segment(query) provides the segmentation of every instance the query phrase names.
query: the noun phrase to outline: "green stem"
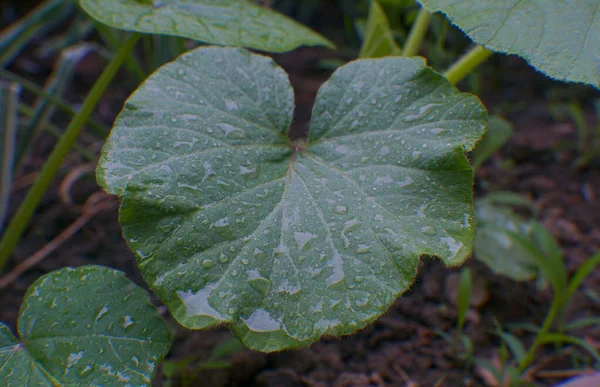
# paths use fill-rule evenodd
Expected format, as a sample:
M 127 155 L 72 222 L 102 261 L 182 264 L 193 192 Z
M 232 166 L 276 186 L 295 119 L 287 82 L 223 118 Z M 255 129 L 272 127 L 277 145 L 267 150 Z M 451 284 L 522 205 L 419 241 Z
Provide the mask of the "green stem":
M 477 45 L 450 67 L 444 74 L 445 77 L 454 85 L 455 85 L 468 75 L 478 66 L 488 58 L 493 52 L 480 45 Z
M 431 15 L 425 8 L 421 8 L 416 19 L 414 24 L 412 26 L 404 48 L 402 52 L 402 56 L 409 57 L 417 55 L 421 46 L 422 41 L 427 31 L 431 17 Z
M 140 36 L 137 32 L 131 36 L 119 49 L 112 60 L 103 71 L 84 100 L 80 110 L 70 123 L 61 138 L 48 158 L 30 190 L 9 224 L 0 241 L 0 272 L 4 267 L 8 260 L 42 197 L 53 180 L 65 157 L 76 140 L 81 128 L 95 109 L 98 102 L 113 79 L 124 60 L 132 50 Z
M 544 341 L 543 339 L 550 328 L 556 316 L 562 309 L 565 300 L 559 295 L 554 294 L 554 295 L 551 307 L 546 316 L 541 328 L 537 333 L 536 337 L 533 343 L 530 347 L 520 363 L 517 371 L 519 374 L 523 373 L 528 366 L 535 360 L 535 353 L 537 349 Z

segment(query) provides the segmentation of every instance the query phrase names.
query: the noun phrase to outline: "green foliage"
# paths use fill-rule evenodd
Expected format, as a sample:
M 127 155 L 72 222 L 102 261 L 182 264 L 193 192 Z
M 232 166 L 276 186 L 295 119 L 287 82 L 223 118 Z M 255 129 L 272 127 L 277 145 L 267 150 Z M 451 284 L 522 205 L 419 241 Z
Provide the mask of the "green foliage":
M 370 9 L 367 21 L 365 34 L 359 57 L 362 58 L 377 58 L 387 56 L 399 55 L 401 51 L 394 38 L 389 22 L 383 9 L 377 0 L 373 0 Z
M 473 241 L 472 171 L 464 154 L 479 140 L 488 116 L 478 99 L 452 88 L 492 53 L 478 45 L 440 76 L 418 59 L 394 58 L 354 61 L 340 68 L 319 91 L 307 140 L 287 136 L 294 110 L 293 92 L 286 75 L 273 61 L 238 48 L 199 48 L 158 69 L 128 100 L 105 147 L 97 177 L 106 190 L 123 197 L 120 219 L 126 241 L 136 254 L 143 276 L 180 323 L 193 330 L 227 323 L 245 345 L 265 352 L 308 345 L 323 336 L 353 333 L 381 315 L 414 279 L 420 255 L 438 256 L 448 265 L 460 265 L 471 252 Z M 41 278 L 28 292 L 19 319 L 20 342 L 5 325 L 0 325 L 0 377 L 11 385 L 149 385 L 156 366 L 169 347 L 169 332 L 143 292 L 114 270 L 88 267 L 62 270 Z M 0 242 L 1 268 L 83 124 L 122 62 L 138 81 L 160 64 L 185 51 L 184 39 L 283 53 L 303 45 L 334 46 L 327 39 L 279 13 L 248 0 L 79 0 L 80 7 L 93 18 L 97 31 L 116 54 L 82 106 L 76 116 Z M 591 0 L 556 1 L 420 0 L 424 4 L 408 36 L 403 25 L 395 32 L 406 40 L 403 56 L 419 54 L 430 26 L 430 10 L 442 10 L 475 41 L 497 51 L 519 54 L 552 77 L 599 86 L 600 74 L 598 4 Z M 537 348 L 545 343 L 578 344 L 600 360 L 593 346 L 564 332 L 570 328 L 596 323 L 595 318 L 564 324 L 564 309 L 583 280 L 600 261 L 600 253 L 589 259 L 569 280 L 558 244 L 540 224 L 519 218 L 512 208 L 524 204 L 521 198 L 505 194 L 491 196 L 476 203 L 480 226 L 475 243 L 478 256 L 495 271 L 522 281 L 538 275 L 552 285 L 554 298 L 548 315 L 528 350 L 514 335 L 498 327 L 505 364 L 510 350 L 515 361 L 498 372 L 498 379 L 515 381 L 532 362 Z M 8 65 L 31 38 L 72 13 L 72 2 L 48 1 L 1 35 L 0 67 Z M 383 7 L 372 0 L 360 57 L 382 57 L 401 53 Z M 462 331 L 469 305 L 472 274 L 465 268 L 459 282 L 457 336 L 441 335 L 462 346 L 468 368 L 473 358 L 473 343 Z M 512 132 L 508 123 L 494 118 L 472 156 L 476 168 L 504 143 Z M 434 44 L 426 51 L 438 56 L 436 63 L 447 63 L 448 21 L 439 14 L 433 18 Z M 31 134 L 47 124 L 57 101 L 49 90 L 32 111 Z M 413 0 L 380 0 L 394 12 L 390 19 L 410 21 L 416 14 Z M 223 358 L 241 345 L 234 339 L 197 366 L 197 370 L 230 366 Z M 184 375 L 196 357 L 167 363 L 164 373 L 172 377 Z M 145 60 L 139 62 L 133 54 L 138 32 L 158 34 L 144 37 Z M 584 138 L 593 138 L 580 110 L 569 110 Z M 582 166 L 598 153 L 596 144 L 579 160 Z M 48 87 L 65 88 L 66 74 Z M 76 36 L 91 30 L 88 18 Z M 367 2 L 346 2 L 348 6 L 361 8 Z M 100 23 L 129 32 L 116 32 Z M 557 332 L 550 331 L 557 320 Z
M 568 103 L 551 105 L 550 110 L 554 117 L 558 119 L 563 119 L 567 118 L 571 120 L 577 129 L 577 143 L 576 148 L 579 154 L 575 162 L 575 168 L 583 168 L 600 155 L 600 99 L 594 101 L 595 114 L 597 122 L 595 126 L 588 125 L 585 117 L 585 113 L 581 105 L 575 101 Z
M 18 116 L 18 110 L 20 95 L 22 89 L 20 85 L 16 83 L 0 81 L 0 230 L 2 230 L 9 207 L 9 201 L 11 192 L 14 164 L 15 166 L 15 145 L 17 140 Z
M 488 114 L 476 98 L 460 93 L 418 59 L 392 58 L 356 61 L 338 69 L 318 93 L 307 143 L 286 138 L 294 107 L 293 94 L 285 73 L 269 59 L 240 50 L 213 47 L 196 49 L 157 71 L 130 97 L 115 124 L 98 168 L 98 181 L 110 192 L 124 196 L 120 219 L 128 245 L 137 253 L 142 274 L 180 323 L 190 328 L 204 328 L 227 322 L 245 345 L 263 352 L 306 345 L 326 334 L 349 334 L 382 314 L 413 280 L 420 254 L 440 256 L 449 265 L 458 265 L 470 254 L 473 236 L 471 199 L 472 173 L 464 154 L 481 135 Z
M 464 268 L 460 274 L 459 283 L 457 301 L 457 330 L 460 332 L 463 328 L 466 321 L 467 314 L 470 303 L 471 292 L 472 286 L 472 277 L 471 272 L 469 268 Z
M 319 45 L 333 47 L 332 43 L 320 35 L 283 15 L 247 0 L 159 0 L 149 1 L 127 0 L 79 0 L 80 7 L 93 18 L 114 28 L 144 33 L 178 36 L 213 44 L 247 47 L 270 52 L 286 52 L 303 45 L 312 46 Z
M 597 16 L 600 11 L 600 4 L 595 0 L 550 1 L 544 0 L 466 0 L 462 1 L 450 0 L 419 0 L 422 5 L 432 12 L 441 11 L 473 40 L 491 50 L 522 56 L 535 67 L 551 77 L 561 80 L 586 83 L 600 88 L 600 38 L 600 20 Z
M 533 232 L 533 220 L 526 220 L 515 213 L 514 208 L 521 207 L 533 207 L 525 198 L 516 194 L 508 193 L 494 193 L 476 201 L 476 218 L 478 223 L 474 247 L 476 257 L 483 262 L 493 271 L 517 281 L 531 280 L 536 276 L 539 270 L 535 256 L 540 254 L 538 250 L 528 248 L 530 238 Z M 512 237 L 516 234 L 524 237 L 528 244 L 526 246 L 521 243 L 522 239 Z
M 471 161 L 472 166 L 476 169 L 480 167 L 512 137 L 513 133 L 512 123 L 498 116 L 490 116 L 486 130 L 486 131 L 481 140 L 476 145 L 473 151 L 473 155 Z
M 105 385 L 117 386 L 122 385 L 149 386 L 157 366 L 170 347 L 170 334 L 167 326 L 149 301 L 146 292 L 125 278 L 122 273 L 98 266 L 87 266 L 74 269 L 67 268 L 42 276 L 27 291 L 19 314 L 18 329 L 20 340 L 15 339 L 7 326 L 0 323 L 0 380 L 4 380 L 7 386 L 23 387 L 32 386 Z

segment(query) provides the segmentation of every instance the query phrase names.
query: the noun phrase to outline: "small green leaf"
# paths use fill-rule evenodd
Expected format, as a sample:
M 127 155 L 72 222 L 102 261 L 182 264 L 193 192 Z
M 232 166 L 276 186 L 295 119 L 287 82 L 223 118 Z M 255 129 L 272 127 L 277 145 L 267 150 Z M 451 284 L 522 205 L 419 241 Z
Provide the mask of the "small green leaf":
M 246 47 L 273 52 L 283 52 L 292 50 L 302 45 L 311 46 L 321 45 L 334 48 L 332 43 L 320 35 L 289 18 L 270 9 L 258 6 L 255 2 L 246 0 L 105 0 L 79 0 L 80 7 L 93 18 L 114 28 L 145 33 L 179 36 L 213 44 Z
M 377 58 L 387 56 L 399 55 L 401 51 L 393 36 L 389 22 L 383 9 L 377 0 L 372 0 L 366 27 L 365 37 L 360 52 L 359 57 L 364 58 Z
M 16 340 L 6 325 L 0 323 L 0 379 L 15 387 L 38 386 L 89 386 L 93 385 L 116 386 L 149 386 L 156 367 L 170 347 L 170 334 L 167 326 L 149 301 L 146 292 L 129 281 L 120 272 L 97 266 L 86 266 L 75 269 L 63 269 L 43 276 L 28 289 L 19 313 L 18 329 L 21 341 Z
M 243 343 L 256 350 L 270 351 L 307 345 L 325 334 L 349 334 L 381 316 L 414 279 L 421 254 L 439 256 L 447 265 L 460 265 L 471 252 L 473 235 L 472 171 L 464 154 L 482 134 L 488 113 L 476 97 L 458 92 L 447 80 L 424 65 L 423 60 L 394 57 L 356 61 L 339 68 L 318 92 L 308 143 L 290 141 L 286 135 L 293 116 L 293 92 L 285 72 L 270 59 L 240 49 L 209 47 L 193 50 L 157 71 L 128 99 L 105 146 L 97 172 L 98 182 L 110 192 L 124 196 L 119 216 L 124 236 L 137 257 L 143 276 L 179 322 L 189 328 L 205 328 L 227 322 Z
M 480 142 L 477 143 L 473 151 L 472 164 L 473 168 L 477 169 L 484 163 L 509 140 L 513 133 L 512 123 L 498 116 L 490 116 L 487 129 Z
M 512 211 L 510 207 L 496 204 L 491 196 L 476 201 L 476 216 L 478 226 L 475 241 L 475 256 L 493 271 L 517 281 L 523 281 L 530 280 L 536 276 L 539 270 L 537 262 L 531 251 L 523 246 L 518 240 L 512 237 L 512 232 L 530 239 L 533 231 L 531 221 L 525 220 Z
M 473 40 L 489 49 L 523 57 L 536 68 L 551 77 L 561 80 L 586 83 L 600 88 L 600 3 L 596 0 L 464 0 L 418 0 L 422 5 L 432 12 L 441 11 Z

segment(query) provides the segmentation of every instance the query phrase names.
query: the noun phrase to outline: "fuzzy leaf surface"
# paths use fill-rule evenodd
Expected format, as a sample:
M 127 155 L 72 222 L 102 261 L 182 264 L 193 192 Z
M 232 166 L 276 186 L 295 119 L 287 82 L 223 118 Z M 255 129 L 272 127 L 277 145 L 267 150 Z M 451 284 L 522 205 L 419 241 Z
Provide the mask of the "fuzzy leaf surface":
M 477 43 L 495 51 L 522 56 L 537 69 L 555 79 L 585 83 L 600 87 L 600 3 L 596 0 L 454 0 L 418 0 L 430 11 L 442 11 L 455 24 Z
M 420 255 L 436 255 L 449 265 L 459 265 L 471 252 L 473 239 L 472 172 L 464 153 L 481 136 L 488 114 L 476 97 L 458 92 L 441 76 L 425 66 L 422 60 L 395 57 L 355 61 L 342 67 L 320 88 L 313 112 L 309 138 L 305 144 L 291 142 L 287 136 L 294 110 L 293 92 L 285 72 L 270 59 L 240 49 L 209 47 L 196 49 L 158 70 L 128 99 L 105 146 L 97 172 L 98 181 L 107 191 L 123 196 L 120 216 L 124 237 L 137 256 L 142 275 L 180 323 L 189 328 L 205 328 L 227 322 L 245 345 L 264 352 L 308 345 L 326 334 L 339 335 L 351 333 L 379 317 L 414 280 Z
M 259 50 L 273 52 L 286 52 L 301 46 L 322 46 L 333 47 L 332 43 L 322 36 L 299 23 L 273 10 L 259 6 L 254 1 L 242 0 L 107 0 L 79 0 L 80 7 L 93 18 L 111 27 L 136 32 L 178 36 L 213 44 L 254 48 Z
M 157 366 L 170 347 L 170 334 L 167 326 L 150 302 L 146 292 L 124 277 L 122 273 L 100 266 L 86 266 L 75 269 L 63 269 L 43 276 L 28 289 L 20 310 L 18 322 L 19 339 L 15 338 L 7 326 L 0 323 L 0 378 L 10 387 L 103 385 L 108 386 L 149 386 Z

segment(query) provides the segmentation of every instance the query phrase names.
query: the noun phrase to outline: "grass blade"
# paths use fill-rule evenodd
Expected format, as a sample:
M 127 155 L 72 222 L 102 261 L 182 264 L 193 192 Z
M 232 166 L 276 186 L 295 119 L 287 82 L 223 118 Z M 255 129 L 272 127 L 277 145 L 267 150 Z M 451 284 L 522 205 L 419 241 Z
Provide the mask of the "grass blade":
M 39 174 L 35 182 L 0 239 L 0 271 L 5 266 L 8 260 L 45 192 L 53 180 L 63 161 L 77 137 L 82 127 L 94 110 L 98 102 L 110 84 L 127 55 L 132 51 L 140 35 L 134 33 L 131 38 L 123 44 L 115 56 L 102 73 L 85 99 L 80 110 L 70 123 Z
M 592 271 L 600 262 L 600 253 L 596 253 L 596 254 L 586 260 L 578 269 L 574 274 L 568 286 L 566 296 L 566 300 L 570 299 L 579 287 L 583 281 Z
M 18 83 L 23 86 L 24 89 L 44 99 L 52 102 L 59 109 L 63 112 L 72 116 L 76 116 L 77 112 L 69 104 L 63 100 L 47 94 L 34 83 L 8 71 L 4 70 L 0 68 L 0 77 Z M 88 119 L 86 123 L 90 128 L 93 135 L 100 139 L 105 139 L 109 132 L 109 129 L 104 125 L 92 119 Z
M 43 3 L 22 18 L 0 33 L 0 68 L 4 68 L 9 65 L 12 61 L 31 40 L 35 36 L 60 23 L 66 18 L 71 15 L 76 8 L 73 2 L 62 0 L 50 0 Z
M 69 84 L 75 72 L 75 68 L 82 59 L 90 52 L 94 50 L 93 44 L 82 43 L 72 47 L 63 51 L 57 63 L 44 88 L 44 92 L 49 95 L 56 96 L 60 96 Z M 35 103 L 33 115 L 26 126 L 21 133 L 16 153 L 16 169 L 19 167 L 39 131 L 49 123 L 56 109 L 55 105 L 45 98 L 38 98 Z
M 16 137 L 16 132 L 18 121 L 18 109 L 21 86 L 15 83 L 2 81 L 0 84 L 0 230 L 2 229 L 8 209 L 13 176 L 14 156 L 14 152 Z

